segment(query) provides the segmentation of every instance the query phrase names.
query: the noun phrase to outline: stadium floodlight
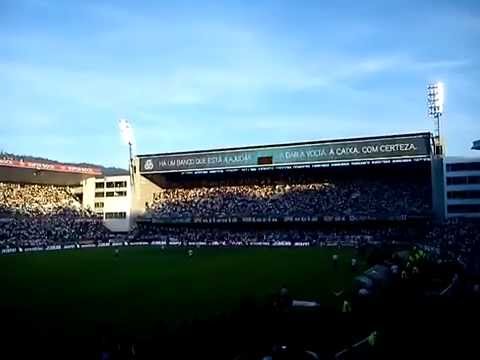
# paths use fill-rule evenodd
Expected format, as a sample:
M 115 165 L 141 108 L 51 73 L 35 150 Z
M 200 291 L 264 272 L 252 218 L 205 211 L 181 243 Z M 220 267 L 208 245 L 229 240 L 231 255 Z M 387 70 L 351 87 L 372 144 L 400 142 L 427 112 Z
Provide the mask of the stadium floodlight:
M 428 109 L 428 114 L 435 119 L 435 136 L 438 142 L 440 139 L 440 118 L 443 114 L 444 110 L 445 92 L 445 88 L 443 82 L 438 82 L 433 84 L 428 85 L 427 91 Z
M 120 119 L 119 122 L 119 126 L 123 142 L 129 146 L 129 171 L 131 184 L 133 184 L 134 176 L 133 178 L 134 168 L 133 155 L 132 148 L 134 141 L 133 133 L 133 129 L 128 120 L 124 119 Z
M 128 120 L 124 119 L 120 119 L 119 122 L 119 126 L 122 138 L 125 144 L 129 145 L 133 145 L 133 130 Z

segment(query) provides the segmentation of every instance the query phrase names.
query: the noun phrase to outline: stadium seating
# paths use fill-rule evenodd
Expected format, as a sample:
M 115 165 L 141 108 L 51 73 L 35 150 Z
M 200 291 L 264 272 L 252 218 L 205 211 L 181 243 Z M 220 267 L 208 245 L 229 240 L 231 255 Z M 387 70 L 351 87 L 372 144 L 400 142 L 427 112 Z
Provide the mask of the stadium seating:
M 69 188 L 65 186 L 41 185 L 20 184 L 4 183 L 0 183 L 0 201 L 1 205 L 4 209 L 17 214 L 31 216 L 50 215 L 59 214 L 68 210 L 82 212 L 80 203 L 74 197 Z
M 231 217 L 254 216 L 329 216 L 348 215 L 365 216 L 420 215 L 428 214 L 431 207 L 429 199 L 430 195 L 429 187 L 411 183 L 399 183 L 391 184 L 379 181 L 345 180 L 316 182 L 273 184 L 234 185 L 184 188 L 180 187 L 166 188 L 156 193 L 150 206 L 150 210 L 153 216 L 165 218 L 180 217 Z
M 62 186 L 0 183 L 0 247 L 33 246 L 45 246 L 51 244 L 74 242 L 85 240 L 101 241 L 107 238 L 108 232 L 103 226 L 101 220 L 95 217 L 92 212 L 82 209 L 81 205 L 67 186 Z

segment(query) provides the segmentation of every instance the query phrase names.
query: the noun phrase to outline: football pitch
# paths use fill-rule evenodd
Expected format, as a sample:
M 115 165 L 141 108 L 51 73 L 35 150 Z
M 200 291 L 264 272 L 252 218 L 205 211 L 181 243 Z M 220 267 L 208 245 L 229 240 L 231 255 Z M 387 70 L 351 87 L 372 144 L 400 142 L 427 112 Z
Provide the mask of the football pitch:
M 141 334 L 150 332 L 160 324 L 174 324 L 184 321 L 199 321 L 224 313 L 235 311 L 246 301 L 264 303 L 283 286 L 287 287 L 294 299 L 313 300 L 331 306 L 339 306 L 343 298 L 334 296 L 333 292 L 344 289 L 348 292 L 355 274 L 350 267 L 354 249 L 297 248 L 202 248 L 194 250 L 193 256 L 189 257 L 185 248 L 163 249 L 155 247 L 120 248 L 120 254 L 116 258 L 112 248 L 19 254 L 0 257 L 0 275 L 1 287 L 0 306 L 3 314 L 8 314 L 19 324 L 25 324 L 41 332 L 50 331 L 68 332 L 72 337 L 102 326 L 107 326 L 120 334 Z M 334 268 L 331 257 L 335 253 L 339 254 L 339 265 Z M 358 272 L 363 268 L 361 261 Z

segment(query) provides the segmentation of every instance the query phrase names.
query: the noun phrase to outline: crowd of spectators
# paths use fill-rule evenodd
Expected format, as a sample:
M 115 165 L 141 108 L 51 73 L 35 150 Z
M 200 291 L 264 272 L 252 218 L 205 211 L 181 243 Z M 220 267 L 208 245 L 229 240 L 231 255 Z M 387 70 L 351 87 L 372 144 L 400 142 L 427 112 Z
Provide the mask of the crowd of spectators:
M 429 200 L 430 192 L 428 186 L 408 183 L 392 184 L 380 181 L 356 179 L 354 180 L 338 179 L 334 181 L 321 181 L 297 183 L 289 182 L 285 183 L 190 187 L 184 187 L 164 188 L 154 195 L 153 200 L 149 207 L 152 216 L 162 218 L 270 216 L 278 217 L 295 216 L 380 216 L 425 215 L 430 211 L 431 205 Z
M 430 208 L 426 189 L 417 186 L 401 184 L 394 186 L 368 181 L 350 182 L 344 180 L 335 182 L 273 183 L 215 185 L 208 187 L 167 187 L 157 194 L 151 207 L 152 213 L 160 217 L 292 216 L 344 215 L 375 214 L 379 212 L 400 213 L 409 211 L 418 214 L 427 212 Z M 480 222 L 451 220 L 445 224 L 421 228 L 407 225 L 396 226 L 343 228 L 338 226 L 333 230 L 316 230 L 312 228 L 267 230 L 194 227 L 170 227 L 142 221 L 127 238 L 133 241 L 169 241 L 229 245 L 245 245 L 256 243 L 272 244 L 277 242 L 308 243 L 313 245 L 338 244 L 359 244 L 367 242 L 401 242 L 420 243 L 442 251 L 458 254 L 465 258 L 480 253 Z M 84 209 L 69 187 L 61 186 L 5 183 L 0 182 L 0 247 L 40 246 L 87 241 L 101 242 L 109 240 L 110 234 L 93 212 Z
M 426 246 L 436 251 L 440 254 L 444 254 L 454 256 L 464 263 L 471 267 L 473 272 L 480 274 L 480 221 L 477 219 L 461 219 L 455 218 L 447 221 L 443 224 L 438 224 L 433 226 L 425 238 L 422 243 Z
M 3 213 L 6 213 L 29 216 L 58 215 L 67 212 L 77 211 L 80 214 L 88 214 L 82 209 L 81 205 L 74 196 L 69 187 L 64 186 L 4 183 L 0 182 L 0 207 Z
M 65 186 L 41 185 L 4 183 L 0 183 L 0 247 L 33 246 L 45 246 L 53 244 L 70 243 L 86 240 L 91 241 L 100 241 L 107 238 L 108 232 L 104 227 L 101 220 L 94 216 L 93 212 L 83 209 L 80 203 L 69 188 Z
M 447 221 L 443 224 L 434 226 L 425 239 L 425 243 L 431 246 L 448 251 L 452 250 L 456 252 L 469 253 L 480 246 L 480 221 L 473 219 L 470 220 L 454 218 Z
M 85 241 L 103 241 L 108 239 L 108 232 L 104 227 L 101 221 L 95 219 L 83 218 L 79 218 L 74 214 L 63 214 L 60 216 L 22 217 L 16 217 L 9 219 L 4 219 L 0 225 L 0 245 L 11 247 L 26 247 L 43 246 L 63 244 L 70 244 Z

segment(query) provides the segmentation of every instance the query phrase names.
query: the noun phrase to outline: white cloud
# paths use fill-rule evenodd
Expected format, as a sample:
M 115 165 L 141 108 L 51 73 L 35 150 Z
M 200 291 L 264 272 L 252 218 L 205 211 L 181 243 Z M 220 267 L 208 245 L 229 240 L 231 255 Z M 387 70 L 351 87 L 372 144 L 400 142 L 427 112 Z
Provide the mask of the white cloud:
M 22 52 L 22 47 L 27 50 L 33 45 L 38 51 L 44 43 L 47 50 L 57 52 L 59 57 L 67 56 L 67 60 L 56 63 L 35 62 L 35 58 L 0 63 L 0 77 L 13 87 L 40 97 L 58 98 L 87 106 L 118 110 L 124 108 L 139 108 L 158 105 L 179 106 L 210 104 L 229 106 L 232 101 L 235 108 L 240 108 L 244 102 L 249 108 L 255 99 L 260 102 L 272 93 L 322 89 L 341 85 L 347 88 L 349 81 L 391 71 L 417 72 L 451 68 L 468 64 L 466 59 L 450 59 L 430 61 L 419 61 L 413 56 L 401 54 L 382 54 L 355 58 L 346 52 L 324 53 L 308 56 L 294 51 L 294 46 L 287 41 L 279 44 L 262 31 L 232 23 L 224 23 L 198 19 L 170 19 L 164 16 L 160 22 L 156 16 L 137 13 L 131 10 L 105 4 L 89 3 L 84 11 L 91 20 L 102 24 L 88 43 L 73 43 L 55 35 L 33 35 L 35 41 L 31 41 L 25 34 L 17 40 L 16 36 L 5 36 L 10 46 Z M 144 55 L 138 57 L 137 51 Z
M 312 59 L 299 61 L 288 58 L 273 50 L 268 53 L 264 50 L 261 58 L 257 59 L 253 51 L 248 63 L 244 64 L 241 58 L 237 63 L 214 66 L 198 66 L 193 62 L 179 65 L 173 70 L 162 70 L 160 65 L 158 69 L 153 68 L 111 72 L 105 69 L 91 70 L 78 70 L 33 64 L 5 62 L 0 64 L 0 77 L 13 86 L 40 96 L 63 98 L 89 106 L 114 108 L 150 105 L 193 105 L 215 102 L 227 96 L 241 102 L 243 95 L 249 100 L 253 93 L 261 96 L 272 92 L 285 92 L 328 87 L 347 83 L 351 80 L 389 71 L 413 72 L 444 69 L 463 66 L 469 63 L 465 60 L 418 61 L 409 57 L 395 56 L 386 56 L 358 59 L 342 59 L 332 62 Z

